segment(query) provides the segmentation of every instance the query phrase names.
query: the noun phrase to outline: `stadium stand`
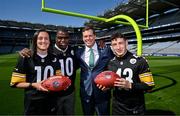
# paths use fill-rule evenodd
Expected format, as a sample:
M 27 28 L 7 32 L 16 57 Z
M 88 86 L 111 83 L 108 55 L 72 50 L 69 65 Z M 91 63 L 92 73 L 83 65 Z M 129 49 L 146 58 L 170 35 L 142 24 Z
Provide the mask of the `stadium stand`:
M 180 45 L 179 41 L 174 41 L 170 43 L 166 46 L 163 47 L 165 48 L 159 49 L 153 54 L 155 55 L 168 56 L 172 55 L 171 56 L 177 55 L 175 56 L 180 56 Z
M 142 34 L 143 44 L 143 51 L 144 55 L 173 55 L 180 56 L 179 48 L 179 44 L 178 44 L 180 37 L 180 1 L 176 0 L 165 0 L 159 1 L 155 0 L 151 0 L 150 2 L 149 0 L 149 9 L 150 7 L 149 15 L 150 13 L 149 20 L 149 28 L 147 29 L 143 29 L 141 30 Z M 145 0 L 131 0 L 126 4 L 120 5 L 116 7 L 111 11 L 115 11 L 120 13 L 118 14 L 125 14 L 130 16 L 134 18 L 138 24 L 145 24 Z M 134 53 L 136 53 L 136 36 L 134 31 L 132 27 L 128 26 L 120 25 L 113 25 L 103 23 L 106 25 L 106 31 L 101 31 L 101 32 L 96 35 L 98 35 L 98 39 L 106 38 L 106 43 L 109 44 L 109 39 L 107 39 L 108 38 L 110 37 L 112 33 L 119 32 L 123 33 L 129 40 L 129 50 L 130 50 Z M 95 26 L 98 28 L 103 27 L 100 25 L 96 25 L 99 23 L 95 23 L 94 27 Z M 143 12 L 137 12 L 137 9 L 141 10 Z M 104 17 L 108 16 L 107 12 Z
M 144 48 L 144 53 L 149 54 L 157 53 L 162 50 L 169 48 L 171 46 L 172 46 L 178 42 L 175 41 L 170 41 L 166 42 L 158 42 L 153 44 L 146 48 Z
M 180 30 L 180 0 L 149 0 L 149 29 L 141 29 L 142 34 L 143 42 L 144 55 L 175 55 L 179 56 L 180 54 L 179 50 Z M 58 28 L 64 26 L 47 25 L 41 24 L 33 24 L 29 22 L 21 22 L 4 20 L 0 20 L 0 53 L 10 53 L 15 52 L 19 50 L 24 47 L 29 47 L 31 39 L 33 34 L 36 30 L 44 27 L 48 29 L 52 36 L 53 40 L 55 40 L 55 33 Z M 91 20 L 83 25 L 92 25 L 95 27 L 97 35 L 97 41 L 100 39 L 105 39 L 106 44 L 110 44 L 110 37 L 112 33 L 119 32 L 123 33 L 129 40 L 129 45 L 130 43 L 129 49 L 135 53 L 136 53 L 136 36 L 134 31 L 132 27 L 128 26 L 102 22 Z M 120 2 L 115 8 L 107 9 L 104 14 L 98 16 L 108 18 L 120 14 L 124 14 L 129 16 L 133 18 L 138 24 L 145 25 L 145 8 L 146 0 L 128 0 L 128 2 Z M 83 44 L 82 39 L 81 30 L 82 32 L 82 27 L 66 27 L 70 34 L 70 44 L 75 45 L 79 45 Z
M 30 47 L 31 40 L 35 31 L 42 28 L 46 28 L 50 33 L 53 40 L 53 42 L 55 42 L 56 30 L 59 28 L 65 28 L 67 27 L 51 25 L 38 24 L 34 24 L 26 22 L 21 22 L 5 20 L 0 20 L 0 54 L 4 54 L 17 52 L 17 51 L 21 50 L 21 49 L 26 47 Z M 67 28 L 70 34 L 70 44 L 74 44 L 72 45 L 78 44 L 82 44 L 82 39 L 78 39 L 81 38 L 81 34 L 79 30 L 81 30 L 81 28 L 74 28 L 70 27 L 68 28 Z
M 12 46 L 0 46 L 0 53 L 3 54 L 12 53 L 11 50 L 12 50 Z

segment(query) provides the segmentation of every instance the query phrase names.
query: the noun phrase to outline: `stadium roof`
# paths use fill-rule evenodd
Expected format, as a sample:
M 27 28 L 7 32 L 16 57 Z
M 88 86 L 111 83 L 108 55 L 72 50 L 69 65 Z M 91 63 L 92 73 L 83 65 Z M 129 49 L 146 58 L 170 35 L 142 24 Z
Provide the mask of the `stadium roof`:
M 46 25 L 38 23 L 23 22 L 19 22 L 10 20 L 0 20 L 0 27 L 5 28 L 13 28 L 18 29 L 33 30 L 37 30 L 43 28 L 45 28 L 50 31 L 54 31 L 54 32 L 59 28 L 66 28 L 66 27 L 62 26 L 58 25 L 60 26 L 50 25 Z M 71 33 L 73 33 L 74 29 L 76 29 L 75 27 L 68 27 L 67 26 L 67 30 Z M 80 28 L 76 28 L 78 29 Z
M 145 19 L 146 13 L 145 7 L 146 9 L 146 0 L 128 0 L 129 1 L 127 2 L 120 2 L 119 5 L 112 10 L 111 9 L 107 10 L 104 14 L 99 17 L 103 17 L 108 18 L 121 14 L 127 15 L 131 17 L 137 21 L 139 19 Z M 176 9 L 180 10 L 180 0 L 149 0 L 149 16 L 158 15 L 162 15 L 166 13 L 170 12 Z M 35 24 L 28 22 L 21 22 L 5 20 L 0 20 L 0 26 L 9 27 L 27 28 L 31 29 L 35 29 L 45 27 L 49 29 L 50 30 L 55 30 L 59 27 L 64 27 L 62 26 L 49 25 L 39 24 Z M 84 24 L 93 24 L 95 27 L 100 28 L 107 28 L 112 27 L 117 25 L 117 24 L 101 22 L 92 20 L 89 21 Z M 76 27 L 67 27 L 70 29 L 74 28 Z M 124 0 L 124 1 L 128 1 L 126 0 Z M 142 21 L 144 20 L 139 20 Z
M 161 14 L 171 9 L 180 8 L 180 1 L 178 0 L 149 0 L 149 16 L 156 14 Z M 145 16 L 145 8 L 146 0 L 139 0 L 139 3 L 138 0 L 130 0 L 127 6 L 124 7 L 128 7 L 127 10 L 123 10 L 123 9 L 122 7 L 122 12 L 128 13 L 128 15 L 134 17 L 135 19 L 140 18 L 144 18 Z
M 145 18 L 146 14 L 146 0 L 130 0 L 126 3 L 121 3 L 116 7 L 112 10 L 110 10 L 106 11 L 102 17 L 108 18 L 121 14 L 127 15 L 131 17 L 136 20 L 143 18 Z M 175 9 L 179 9 L 180 7 L 180 0 L 149 0 L 149 16 L 151 16 L 157 14 L 162 15 L 169 12 L 174 10 Z M 92 21 L 85 23 L 88 24 L 92 24 L 96 27 L 104 28 L 106 27 L 110 27 L 116 24 L 109 24 L 102 22 L 94 21 L 90 20 Z

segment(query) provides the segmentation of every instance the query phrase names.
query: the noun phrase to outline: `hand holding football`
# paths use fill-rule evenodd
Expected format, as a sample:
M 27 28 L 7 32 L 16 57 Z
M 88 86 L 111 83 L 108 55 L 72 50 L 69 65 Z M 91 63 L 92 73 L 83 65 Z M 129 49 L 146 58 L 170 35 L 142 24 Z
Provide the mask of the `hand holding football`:
M 42 82 L 41 84 L 42 86 L 43 87 L 48 90 L 51 91 L 60 91 L 65 90 L 71 85 L 71 81 L 68 77 L 64 76 L 52 76 Z
M 116 78 L 120 78 L 121 77 L 114 72 L 110 71 L 105 71 L 103 72 L 102 72 L 96 76 L 96 78 L 94 80 L 95 83 L 103 86 L 107 88 L 113 87 L 114 85 L 114 81 L 115 83 Z

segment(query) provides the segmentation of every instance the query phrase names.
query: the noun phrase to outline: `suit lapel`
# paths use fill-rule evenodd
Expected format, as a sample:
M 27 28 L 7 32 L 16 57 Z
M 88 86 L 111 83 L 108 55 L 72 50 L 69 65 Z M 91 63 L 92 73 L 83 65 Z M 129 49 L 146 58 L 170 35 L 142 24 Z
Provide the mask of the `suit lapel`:
M 85 47 L 81 50 L 80 55 L 81 61 L 87 66 L 85 67 L 89 67 L 89 66 L 85 61 Z
M 102 56 L 101 51 L 99 48 L 100 47 L 97 48 L 98 50 L 99 57 L 94 67 L 95 68 L 98 64 L 101 59 Z

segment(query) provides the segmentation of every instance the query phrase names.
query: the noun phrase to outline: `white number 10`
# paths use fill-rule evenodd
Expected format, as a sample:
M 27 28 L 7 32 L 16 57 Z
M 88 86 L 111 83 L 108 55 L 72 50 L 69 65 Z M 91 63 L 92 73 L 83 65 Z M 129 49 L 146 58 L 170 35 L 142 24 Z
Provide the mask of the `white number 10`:
M 53 76 L 54 74 L 54 70 L 52 66 L 46 66 L 44 70 L 44 74 L 42 79 L 41 80 L 42 75 L 40 74 L 42 74 L 42 70 L 41 66 L 35 66 L 35 70 L 37 71 L 37 78 L 36 82 L 41 82 L 39 81 L 47 79 L 48 73 L 49 72 L 50 72 L 50 76 Z
M 67 76 L 71 76 L 73 73 L 73 62 L 72 58 L 67 58 L 65 61 L 62 59 L 59 60 L 61 68 L 61 71 L 64 76 L 66 71 Z

